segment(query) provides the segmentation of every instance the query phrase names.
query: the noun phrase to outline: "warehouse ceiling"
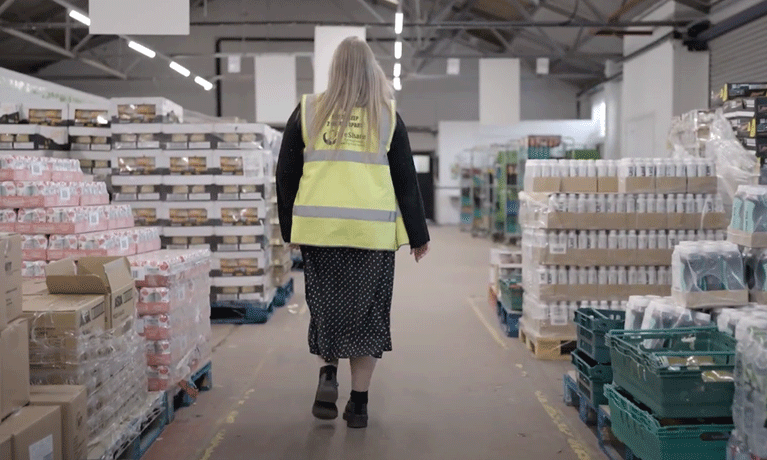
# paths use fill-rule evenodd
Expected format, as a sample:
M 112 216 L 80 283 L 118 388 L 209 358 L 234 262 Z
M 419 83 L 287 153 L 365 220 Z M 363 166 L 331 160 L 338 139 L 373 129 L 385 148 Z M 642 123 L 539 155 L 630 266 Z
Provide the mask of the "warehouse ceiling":
M 628 34 L 649 34 L 657 24 L 639 24 L 631 18 L 666 1 L 664 0 L 400 0 L 405 16 L 405 77 L 421 77 L 427 65 L 436 59 L 490 57 L 519 57 L 532 69 L 537 57 L 549 57 L 550 75 L 586 88 L 603 79 L 605 61 L 622 57 L 622 37 Z M 67 17 L 67 7 L 87 11 L 87 0 L 0 0 L 0 66 L 25 73 L 34 74 L 52 64 L 64 60 L 76 60 L 108 78 L 130 79 L 130 65 L 122 67 L 101 52 L 106 44 L 119 38 L 115 36 L 90 36 L 85 27 Z M 250 20 L 251 15 L 236 18 L 216 16 L 215 11 L 219 6 L 247 3 L 241 0 L 190 0 L 192 8 L 192 30 L 228 26 L 273 26 L 302 24 L 308 26 L 314 23 L 365 26 L 377 52 L 384 48 L 383 42 L 393 40 L 391 27 L 398 0 L 316 0 L 312 5 L 333 4 L 336 16 L 331 20 L 326 14 L 320 19 L 311 19 L 298 8 L 293 9 L 293 17 L 285 18 L 284 13 L 270 15 L 277 0 L 249 0 L 246 7 L 263 10 L 256 20 Z M 679 0 L 692 14 L 705 15 L 714 0 Z M 673 25 L 683 27 L 689 18 L 674 18 Z

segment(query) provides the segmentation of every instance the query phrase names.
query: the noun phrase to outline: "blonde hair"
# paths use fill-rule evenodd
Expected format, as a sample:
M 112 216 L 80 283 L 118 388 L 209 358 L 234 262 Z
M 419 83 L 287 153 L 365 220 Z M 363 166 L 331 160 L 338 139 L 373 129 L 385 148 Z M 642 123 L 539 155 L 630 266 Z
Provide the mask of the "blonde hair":
M 358 108 L 362 109 L 368 123 L 368 139 L 372 139 L 373 131 L 378 132 L 382 110 L 390 111 L 393 97 L 393 90 L 371 49 L 366 42 L 356 37 L 350 37 L 342 41 L 334 53 L 329 74 L 329 84 L 327 90 L 318 96 L 315 117 L 309 129 L 309 138 L 314 145 L 324 126 L 331 117 L 341 118 L 341 124 L 333 123 L 330 130 L 338 130 L 336 138 L 342 139 L 349 124 L 353 109 Z

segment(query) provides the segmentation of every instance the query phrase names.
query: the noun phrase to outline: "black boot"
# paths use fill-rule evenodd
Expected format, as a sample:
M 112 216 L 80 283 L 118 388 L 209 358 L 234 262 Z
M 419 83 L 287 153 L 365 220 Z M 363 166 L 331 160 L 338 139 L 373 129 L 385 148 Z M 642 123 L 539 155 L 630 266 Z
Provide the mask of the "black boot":
M 368 392 L 355 392 L 353 391 L 350 399 L 346 406 L 345 410 L 343 414 L 343 419 L 347 421 L 347 426 L 350 428 L 365 428 L 368 424 L 367 400 Z
M 337 366 L 328 365 L 321 368 L 318 386 L 314 404 L 312 409 L 312 413 L 316 418 L 324 420 L 331 420 L 337 418 L 338 414 L 338 410 L 336 404 L 338 397 Z

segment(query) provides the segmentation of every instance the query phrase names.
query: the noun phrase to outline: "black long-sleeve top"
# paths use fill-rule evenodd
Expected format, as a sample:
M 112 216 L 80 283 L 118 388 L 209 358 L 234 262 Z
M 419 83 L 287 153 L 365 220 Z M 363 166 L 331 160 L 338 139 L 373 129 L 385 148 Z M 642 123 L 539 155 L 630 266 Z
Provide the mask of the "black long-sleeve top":
M 407 130 L 403 121 L 397 113 L 397 122 L 388 156 L 389 165 L 395 193 L 405 225 L 411 247 L 418 248 L 430 241 L 423 203 L 409 141 Z M 288 120 L 282 142 L 276 169 L 276 181 L 278 204 L 278 215 L 284 242 L 290 242 L 292 223 L 292 212 L 303 170 L 305 144 L 302 136 L 301 117 L 301 109 L 300 104 Z

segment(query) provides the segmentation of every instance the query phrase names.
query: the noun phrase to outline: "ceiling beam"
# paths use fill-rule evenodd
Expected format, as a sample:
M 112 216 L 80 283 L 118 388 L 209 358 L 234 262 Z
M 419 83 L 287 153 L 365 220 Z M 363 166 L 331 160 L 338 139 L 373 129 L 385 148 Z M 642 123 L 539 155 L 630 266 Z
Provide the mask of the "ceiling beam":
M 3 27 L 0 27 L 0 31 L 20 39 L 68 58 L 77 60 L 83 63 L 120 79 L 127 79 L 127 75 L 117 70 L 102 63 L 86 58 L 80 56 L 64 48 L 23 32 Z
M 591 0 L 581 0 L 594 15 L 598 20 L 602 21 L 606 21 L 607 17 L 595 6 Z
M 548 2 L 541 2 L 539 7 L 561 15 L 566 18 L 572 17 L 580 21 L 590 21 L 591 19 L 576 13 L 573 17 L 573 11 L 569 11 L 562 7 Z
M 0 15 L 2 15 L 8 8 L 14 4 L 16 0 L 6 0 L 1 4 L 0 5 Z

